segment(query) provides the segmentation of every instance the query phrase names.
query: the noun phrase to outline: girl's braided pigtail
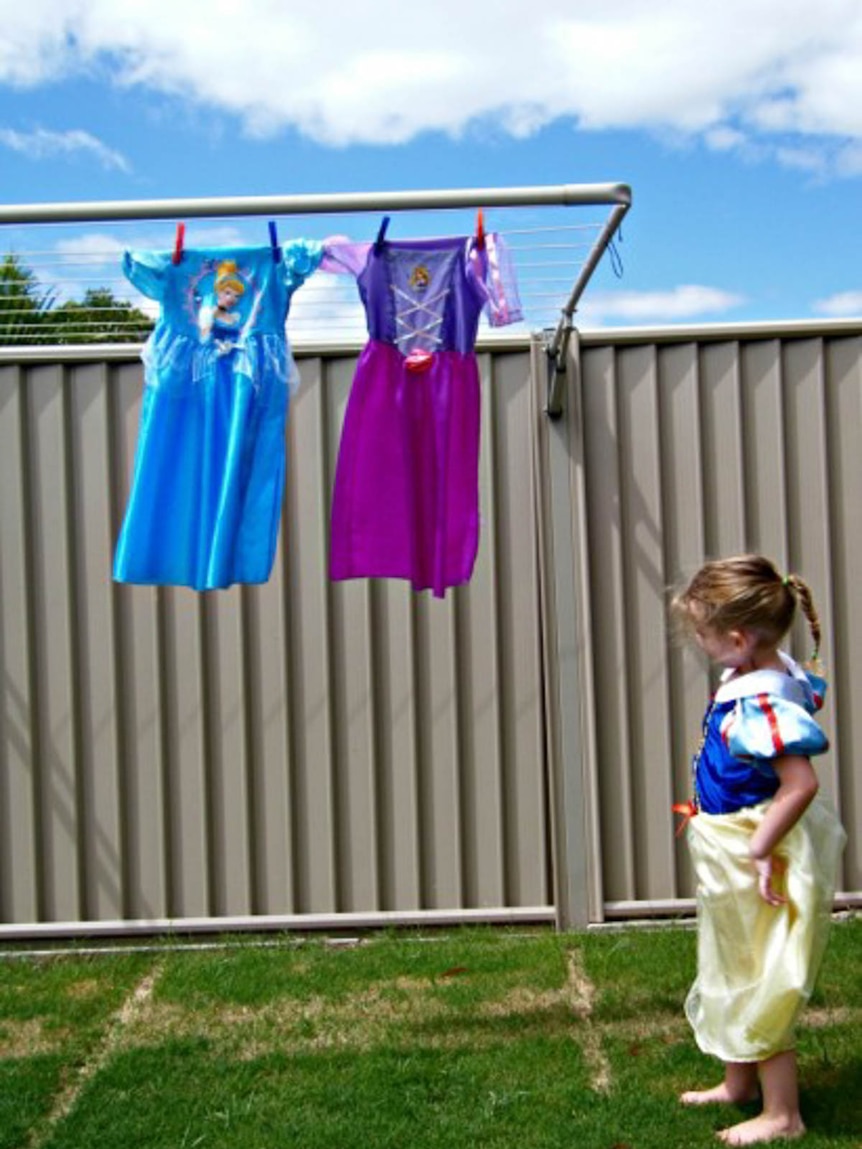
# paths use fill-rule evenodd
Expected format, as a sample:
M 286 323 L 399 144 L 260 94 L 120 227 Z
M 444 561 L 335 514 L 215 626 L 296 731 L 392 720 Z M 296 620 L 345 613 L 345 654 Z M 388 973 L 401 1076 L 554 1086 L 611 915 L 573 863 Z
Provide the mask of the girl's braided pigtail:
M 808 623 L 813 642 L 813 649 L 811 657 L 806 664 L 814 673 L 822 674 L 822 666 L 820 658 L 822 631 L 818 612 L 814 604 L 812 593 L 807 583 L 799 576 L 795 574 L 789 574 L 783 581 L 785 586 L 792 591 Z

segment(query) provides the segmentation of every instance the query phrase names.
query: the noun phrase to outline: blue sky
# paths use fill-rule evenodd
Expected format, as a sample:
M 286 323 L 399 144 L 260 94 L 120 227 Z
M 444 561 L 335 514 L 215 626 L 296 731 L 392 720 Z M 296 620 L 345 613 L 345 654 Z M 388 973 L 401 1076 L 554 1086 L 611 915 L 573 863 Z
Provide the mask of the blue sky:
M 501 0 L 495 6 L 431 0 L 418 8 L 391 0 L 342 1 L 216 0 L 30 0 L 4 11 L 0 52 L 0 203 L 15 203 L 615 182 L 630 183 L 635 198 L 619 246 L 625 273 L 619 279 L 605 259 L 589 286 L 578 316 L 582 326 L 862 316 L 862 233 L 857 220 L 862 190 L 862 7 L 857 0 L 619 0 L 611 7 L 571 0 Z M 167 245 L 170 228 L 138 225 L 122 230 L 82 224 L 75 228 L 2 229 L 1 249 L 25 252 L 104 243 L 107 259 L 124 245 Z M 248 237 L 250 224 L 188 225 L 191 242 Z M 562 217 L 548 212 L 489 218 L 503 233 L 531 222 L 543 227 Z M 281 224 L 301 234 L 327 234 L 333 221 L 304 219 Z M 429 234 L 429 221 L 406 217 L 397 221 L 398 235 Z M 357 239 L 374 234 L 377 219 L 350 221 Z

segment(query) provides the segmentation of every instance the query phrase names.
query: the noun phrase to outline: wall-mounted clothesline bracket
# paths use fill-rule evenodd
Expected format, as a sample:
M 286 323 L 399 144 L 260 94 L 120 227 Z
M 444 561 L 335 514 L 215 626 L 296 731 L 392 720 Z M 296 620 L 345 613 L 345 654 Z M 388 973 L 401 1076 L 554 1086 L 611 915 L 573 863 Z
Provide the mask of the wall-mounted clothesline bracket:
M 182 220 L 237 216 L 278 216 L 428 210 L 571 206 L 611 207 L 611 211 L 581 267 L 555 329 L 546 331 L 545 346 L 548 365 L 548 394 L 546 412 L 552 418 L 562 413 L 562 396 L 574 313 L 593 273 L 617 232 L 632 202 L 631 188 L 625 183 L 603 183 L 491 188 L 443 189 L 274 196 L 254 196 L 115 201 L 102 201 L 0 205 L 0 224 L 64 224 L 165 219 Z
M 562 412 L 562 397 L 567 367 L 567 354 L 574 326 L 574 314 L 593 272 L 621 226 L 624 217 L 631 205 L 631 191 L 626 187 L 627 197 L 617 202 L 583 266 L 563 309 L 556 329 L 549 333 L 545 347 L 548 361 L 548 399 L 545 412 L 552 418 L 558 418 Z

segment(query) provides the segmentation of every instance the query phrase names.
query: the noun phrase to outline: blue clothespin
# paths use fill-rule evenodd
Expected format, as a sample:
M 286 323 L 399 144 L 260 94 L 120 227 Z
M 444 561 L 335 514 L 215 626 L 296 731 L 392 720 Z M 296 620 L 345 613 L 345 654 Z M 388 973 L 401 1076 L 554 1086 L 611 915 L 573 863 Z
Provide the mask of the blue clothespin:
M 390 216 L 386 215 L 382 219 L 376 240 L 374 246 L 377 253 L 381 251 L 385 240 L 385 236 L 390 222 Z
M 278 263 L 281 259 L 282 255 L 278 241 L 277 228 L 275 221 L 269 221 L 268 224 L 270 238 L 270 242 L 272 249 L 274 262 Z

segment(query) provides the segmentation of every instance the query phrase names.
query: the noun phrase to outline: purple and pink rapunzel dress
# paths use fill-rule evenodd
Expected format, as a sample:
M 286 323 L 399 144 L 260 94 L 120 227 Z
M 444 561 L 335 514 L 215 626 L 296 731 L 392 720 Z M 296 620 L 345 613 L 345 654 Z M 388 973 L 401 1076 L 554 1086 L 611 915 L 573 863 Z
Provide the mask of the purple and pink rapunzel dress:
M 516 322 L 522 318 L 513 270 L 503 240 L 492 232 L 481 241 L 473 236 L 367 243 L 329 240 L 320 270 L 354 274 L 366 315 L 369 339 L 359 359 L 346 410 L 337 464 L 332 505 L 330 575 L 336 581 L 364 576 L 408 579 L 415 590 L 431 589 L 436 597 L 470 579 L 479 543 L 479 500 L 480 382 L 474 347 L 482 312 L 494 327 Z

